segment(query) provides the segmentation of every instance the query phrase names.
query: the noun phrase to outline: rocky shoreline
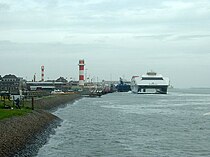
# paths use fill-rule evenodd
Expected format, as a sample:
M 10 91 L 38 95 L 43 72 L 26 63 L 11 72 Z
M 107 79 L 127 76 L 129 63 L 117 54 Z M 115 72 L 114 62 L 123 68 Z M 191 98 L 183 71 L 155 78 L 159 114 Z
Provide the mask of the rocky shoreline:
M 62 120 L 57 117 L 48 111 L 54 110 L 61 105 L 76 100 L 81 96 L 76 94 L 71 95 L 64 95 L 53 97 L 49 99 L 39 99 L 35 101 L 35 110 L 28 114 L 24 116 L 14 117 L 6 119 L 0 121 L 0 157 L 25 156 L 34 156 L 37 152 L 40 147 L 45 143 L 46 143 L 47 139 L 54 129 L 59 125 Z

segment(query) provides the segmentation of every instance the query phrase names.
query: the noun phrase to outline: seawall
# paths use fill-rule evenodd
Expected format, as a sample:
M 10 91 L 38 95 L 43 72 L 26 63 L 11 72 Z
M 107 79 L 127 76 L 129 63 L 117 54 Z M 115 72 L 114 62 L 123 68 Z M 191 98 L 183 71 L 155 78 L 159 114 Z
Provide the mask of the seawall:
M 79 94 L 71 94 L 67 95 L 54 95 L 54 96 L 41 99 L 39 99 L 35 100 L 34 104 L 34 108 L 37 109 L 47 110 L 48 111 L 57 109 L 57 107 L 59 107 L 64 104 L 75 101 L 75 100 L 80 98 L 82 96 Z
M 72 102 L 76 99 L 80 98 L 81 95 L 73 94 L 71 95 L 60 95 L 48 98 L 41 99 L 35 100 L 35 110 L 28 114 L 24 116 L 19 116 L 0 120 L 0 157 L 25 156 L 32 156 L 36 154 L 38 150 L 43 144 L 47 142 L 47 139 L 52 132 L 54 128 L 55 128 L 60 124 L 61 120 L 57 117 L 48 111 L 54 110 L 61 105 L 65 104 L 72 101 Z

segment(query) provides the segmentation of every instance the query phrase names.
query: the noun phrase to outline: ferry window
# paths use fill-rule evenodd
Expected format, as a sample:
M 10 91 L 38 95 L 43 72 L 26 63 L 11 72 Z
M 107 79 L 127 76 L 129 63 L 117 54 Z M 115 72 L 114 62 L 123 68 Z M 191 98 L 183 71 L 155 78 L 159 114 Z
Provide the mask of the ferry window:
M 163 78 L 142 78 L 142 80 L 163 80 Z

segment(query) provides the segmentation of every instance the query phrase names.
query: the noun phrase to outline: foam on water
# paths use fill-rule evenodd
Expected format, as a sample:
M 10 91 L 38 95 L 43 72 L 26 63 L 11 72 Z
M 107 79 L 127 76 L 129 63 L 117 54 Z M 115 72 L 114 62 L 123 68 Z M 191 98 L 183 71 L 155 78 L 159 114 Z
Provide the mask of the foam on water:
M 210 116 L 210 112 L 203 114 L 205 116 Z

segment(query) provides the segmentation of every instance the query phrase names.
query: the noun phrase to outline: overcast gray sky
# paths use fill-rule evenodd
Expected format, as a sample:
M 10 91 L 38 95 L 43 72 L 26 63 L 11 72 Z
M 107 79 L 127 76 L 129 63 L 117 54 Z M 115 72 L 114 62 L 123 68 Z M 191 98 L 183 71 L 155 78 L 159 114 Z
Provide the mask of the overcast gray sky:
M 0 63 L 1 75 L 11 73 L 31 80 L 35 72 L 40 80 L 40 69 L 41 65 L 45 65 L 45 78 L 55 79 L 61 76 L 69 78 L 72 77 L 78 80 L 78 59 L 85 59 L 87 71 L 91 78 L 96 78 L 108 80 L 118 80 L 121 76 L 129 80 L 133 75 L 141 75 L 150 70 L 155 71 L 169 77 L 172 84 L 176 87 L 210 87 L 210 0 L 20 0 L 0 0 L 0 55 L 1 59 Z

